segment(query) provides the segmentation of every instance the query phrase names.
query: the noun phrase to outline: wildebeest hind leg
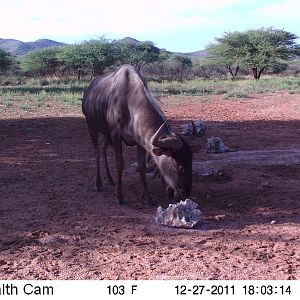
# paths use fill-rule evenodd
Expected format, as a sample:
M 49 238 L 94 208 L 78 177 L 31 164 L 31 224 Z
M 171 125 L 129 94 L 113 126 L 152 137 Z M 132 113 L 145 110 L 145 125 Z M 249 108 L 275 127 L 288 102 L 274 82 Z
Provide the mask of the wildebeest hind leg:
M 100 173 L 100 156 L 98 144 L 98 131 L 90 125 L 88 125 L 88 127 L 91 138 L 94 148 L 94 152 L 96 160 L 96 188 L 97 192 L 101 192 L 102 188 L 102 183 Z
M 117 136 L 115 136 L 112 141 L 115 154 L 116 161 L 117 175 L 116 195 L 117 200 L 119 203 L 120 204 L 124 204 L 124 199 L 122 189 L 122 175 L 124 167 L 124 161 L 122 153 L 122 141 L 121 137 Z

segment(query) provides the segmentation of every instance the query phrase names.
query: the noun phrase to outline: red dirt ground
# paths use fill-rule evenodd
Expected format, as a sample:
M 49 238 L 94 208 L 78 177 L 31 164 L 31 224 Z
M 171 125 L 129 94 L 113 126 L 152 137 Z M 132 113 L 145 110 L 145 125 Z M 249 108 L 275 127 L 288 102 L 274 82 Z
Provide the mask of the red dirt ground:
M 207 154 L 205 149 L 206 137 L 199 140 L 200 148 L 194 157 L 193 198 L 198 204 L 204 216 L 201 224 L 192 230 L 170 228 L 157 225 L 154 219 L 156 208 L 148 206 L 139 196 L 139 177 L 131 165 L 135 160 L 135 147 L 125 147 L 124 193 L 128 203 L 121 207 L 114 201 L 114 188 L 106 184 L 102 193 L 95 193 L 95 161 L 85 122 L 79 108 L 71 108 L 67 111 L 54 102 L 33 111 L 17 110 L 13 106 L 3 110 L 0 122 L 0 198 L 0 279 L 300 279 L 300 95 L 282 92 L 260 95 L 246 99 L 233 99 L 225 100 L 218 96 L 208 97 L 206 102 L 200 102 L 201 97 L 163 98 L 163 110 L 177 132 L 180 124 L 192 119 L 202 119 L 207 125 L 207 136 L 220 136 L 227 146 L 238 151 L 222 154 Z M 149 177 L 149 188 L 154 198 L 161 199 L 161 184 L 159 180 Z M 204 177 L 200 174 L 209 167 L 221 169 L 220 175 Z M 112 172 L 115 177 L 115 164 L 111 149 L 109 157 Z M 168 203 L 160 202 L 165 208 Z

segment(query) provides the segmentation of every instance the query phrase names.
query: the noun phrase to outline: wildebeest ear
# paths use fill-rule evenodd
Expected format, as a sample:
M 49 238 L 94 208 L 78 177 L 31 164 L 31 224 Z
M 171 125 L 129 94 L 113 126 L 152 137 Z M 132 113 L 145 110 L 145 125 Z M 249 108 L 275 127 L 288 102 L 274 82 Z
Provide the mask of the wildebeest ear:
M 153 136 L 152 139 L 152 144 L 154 147 L 170 149 L 180 149 L 182 146 L 182 142 L 180 138 L 176 135 L 173 133 L 166 135 L 166 133 L 164 127 L 166 126 L 165 123 L 163 123 Z
M 164 155 L 164 153 L 163 149 L 159 148 L 155 148 L 154 147 L 153 152 L 156 156 L 161 156 L 163 153 Z
M 160 148 L 153 148 L 153 152 L 156 156 L 160 156 L 164 154 L 164 155 L 171 156 L 172 153 L 170 149 Z

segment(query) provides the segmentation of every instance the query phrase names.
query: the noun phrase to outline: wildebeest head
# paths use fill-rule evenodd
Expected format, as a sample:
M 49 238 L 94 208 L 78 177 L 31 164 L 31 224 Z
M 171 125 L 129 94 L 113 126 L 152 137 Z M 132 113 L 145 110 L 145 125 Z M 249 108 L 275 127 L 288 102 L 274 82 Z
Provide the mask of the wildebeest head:
M 191 194 L 192 182 L 192 151 L 187 141 L 179 135 L 172 133 L 166 136 L 164 129 L 165 124 L 162 124 L 152 138 L 153 152 L 156 156 L 155 160 L 163 178 L 167 185 L 167 192 L 170 196 L 174 196 L 175 200 L 185 200 Z

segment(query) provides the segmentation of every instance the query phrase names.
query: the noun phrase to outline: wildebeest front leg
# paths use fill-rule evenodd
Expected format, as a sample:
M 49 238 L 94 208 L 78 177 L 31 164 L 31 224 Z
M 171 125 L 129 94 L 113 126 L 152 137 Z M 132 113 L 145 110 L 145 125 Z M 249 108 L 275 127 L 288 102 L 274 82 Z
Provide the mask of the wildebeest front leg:
M 122 189 L 122 175 L 124 167 L 124 162 L 122 152 L 122 141 L 121 137 L 118 136 L 113 139 L 113 146 L 115 154 L 116 161 L 117 175 L 116 197 L 119 204 L 124 204 L 124 199 Z
M 88 128 L 91 138 L 94 148 L 94 152 L 96 159 L 96 188 L 97 192 L 100 192 L 102 189 L 102 183 L 100 173 L 100 156 L 98 144 L 98 131 L 90 125 L 88 125 Z
M 111 175 L 108 167 L 107 154 L 107 146 L 104 150 L 103 148 L 103 159 L 106 172 L 107 179 L 110 185 L 114 186 L 114 182 Z
M 147 186 L 145 174 L 146 170 L 146 161 L 145 163 L 146 152 L 144 148 L 138 145 L 137 146 L 137 150 L 138 168 L 140 176 L 141 185 L 142 189 L 142 197 L 146 197 L 149 204 L 153 205 L 154 204 L 155 204 L 149 193 Z

